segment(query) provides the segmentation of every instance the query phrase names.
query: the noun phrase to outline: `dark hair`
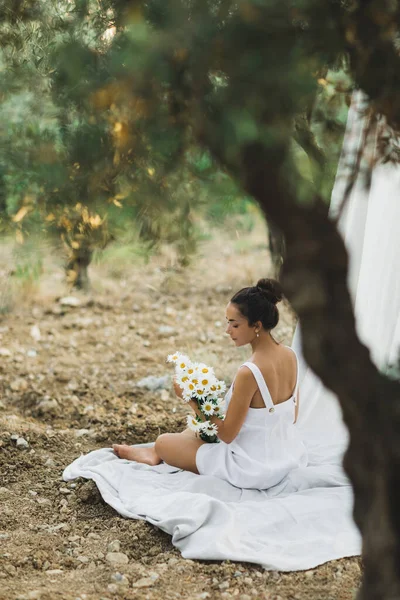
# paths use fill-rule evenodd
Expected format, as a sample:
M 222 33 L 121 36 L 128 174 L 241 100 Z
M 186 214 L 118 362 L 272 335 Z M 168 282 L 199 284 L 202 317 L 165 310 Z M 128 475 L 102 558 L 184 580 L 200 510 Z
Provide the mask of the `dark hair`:
M 255 286 L 246 287 L 240 290 L 231 298 L 230 302 L 236 305 L 241 313 L 248 321 L 250 326 L 254 325 L 257 321 L 261 322 L 264 329 L 269 330 L 273 329 L 278 324 L 279 318 L 279 312 L 276 304 L 283 299 L 283 294 L 281 286 L 276 280 L 270 279 L 260 279 Z

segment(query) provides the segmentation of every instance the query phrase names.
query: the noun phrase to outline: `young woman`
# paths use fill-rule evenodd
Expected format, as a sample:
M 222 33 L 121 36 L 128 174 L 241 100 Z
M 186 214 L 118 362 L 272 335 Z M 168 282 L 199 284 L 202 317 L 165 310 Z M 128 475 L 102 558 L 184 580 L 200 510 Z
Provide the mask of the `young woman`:
M 270 333 L 279 321 L 279 313 L 276 305 L 283 297 L 279 283 L 270 279 L 261 279 L 256 286 L 243 288 L 232 297 L 226 309 L 227 332 L 237 347 L 251 344 L 252 352 L 250 359 L 239 368 L 233 383 L 225 398 L 225 420 L 211 417 L 211 421 L 217 425 L 220 443 L 205 443 L 190 430 L 179 433 L 160 434 L 152 448 L 143 448 L 124 445 L 113 445 L 114 450 L 119 457 L 154 465 L 164 461 L 170 465 L 199 474 L 216 476 L 242 488 L 266 489 L 278 483 L 293 469 L 307 464 L 307 451 L 295 427 L 299 409 L 298 376 L 298 358 L 292 349 L 276 342 Z M 202 416 L 195 402 L 191 400 L 190 405 L 196 413 Z M 175 385 L 176 394 L 181 396 L 182 389 Z

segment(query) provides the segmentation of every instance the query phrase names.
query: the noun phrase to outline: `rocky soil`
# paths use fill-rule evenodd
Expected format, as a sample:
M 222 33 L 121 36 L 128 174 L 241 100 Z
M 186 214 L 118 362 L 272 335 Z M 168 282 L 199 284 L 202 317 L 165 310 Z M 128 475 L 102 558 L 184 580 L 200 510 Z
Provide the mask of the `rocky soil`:
M 104 264 L 91 268 L 93 288 L 89 295 L 72 293 L 63 286 L 61 268 L 49 259 L 40 283 L 23 292 L 8 275 L 12 256 L 3 246 L 0 263 L 3 297 L 8 296 L 0 317 L 0 600 L 43 600 L 184 599 L 347 600 L 354 599 L 361 573 L 360 558 L 338 560 L 306 572 L 287 573 L 269 572 L 253 564 L 184 560 L 172 545 L 170 537 L 145 522 L 125 520 L 103 502 L 94 484 L 83 480 L 64 484 L 61 471 L 79 454 L 117 442 L 135 443 L 154 440 L 160 432 L 182 430 L 187 409 L 173 394 L 169 380 L 171 369 L 165 362 L 166 355 L 177 349 L 221 368 L 216 373 L 229 383 L 238 364 L 246 358 L 246 350 L 234 348 L 224 333 L 224 308 L 232 292 L 268 274 L 269 264 L 265 231 L 261 228 L 251 234 L 223 232 L 203 244 L 191 269 L 178 271 L 167 254 L 116 272 Z M 295 322 L 288 308 L 283 306 L 277 338 L 289 343 Z M 163 378 L 158 390 L 137 385 L 147 376 Z

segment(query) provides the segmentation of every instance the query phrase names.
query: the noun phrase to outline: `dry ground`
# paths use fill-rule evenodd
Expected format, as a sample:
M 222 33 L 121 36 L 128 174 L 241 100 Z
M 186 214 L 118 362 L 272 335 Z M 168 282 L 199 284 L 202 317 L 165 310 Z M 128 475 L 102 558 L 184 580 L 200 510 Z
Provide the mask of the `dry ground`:
M 57 261 L 48 259 L 39 285 L 25 288 L 6 276 L 13 259 L 10 246 L 2 245 L 1 254 L 3 312 L 0 316 L 0 599 L 49 600 L 175 599 L 228 598 L 278 600 L 351 600 L 359 583 L 361 562 L 358 558 L 335 561 L 306 572 L 286 573 L 268 572 L 253 564 L 184 560 L 171 544 L 170 537 L 145 522 L 125 520 L 104 503 L 93 483 L 80 480 L 69 485 L 62 483 L 62 469 L 81 453 L 117 442 L 153 441 L 159 432 L 182 430 L 187 409 L 168 391 L 150 393 L 134 386 L 137 381 L 150 374 L 161 376 L 171 372 L 165 363 L 166 354 L 178 348 L 196 357 L 221 366 L 218 374 L 229 382 L 238 364 L 246 357 L 245 351 L 234 348 L 224 334 L 224 307 L 233 291 L 268 274 L 269 264 L 265 231 L 261 226 L 250 235 L 239 230 L 216 234 L 201 246 L 193 267 L 181 273 L 172 267 L 172 258 L 165 253 L 144 265 L 137 262 L 130 266 L 102 264 L 92 268 L 93 290 L 89 296 L 77 295 L 79 307 L 63 306 L 59 300 L 69 294 L 62 281 L 63 275 Z M 130 563 L 117 568 L 105 560 L 109 545 L 118 540 Z M 288 342 L 292 336 L 293 318 L 284 308 L 276 337 Z M 16 439 L 19 435 L 28 442 L 28 448 L 17 448 Z

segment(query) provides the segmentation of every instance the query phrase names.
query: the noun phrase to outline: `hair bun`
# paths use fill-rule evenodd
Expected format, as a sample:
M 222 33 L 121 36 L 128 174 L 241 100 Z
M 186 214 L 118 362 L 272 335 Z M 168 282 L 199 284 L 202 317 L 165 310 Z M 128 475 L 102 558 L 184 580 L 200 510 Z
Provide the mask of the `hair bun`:
M 277 304 L 279 302 L 283 299 L 283 293 L 282 288 L 279 282 L 273 279 L 263 278 L 257 282 L 256 286 L 273 304 Z

